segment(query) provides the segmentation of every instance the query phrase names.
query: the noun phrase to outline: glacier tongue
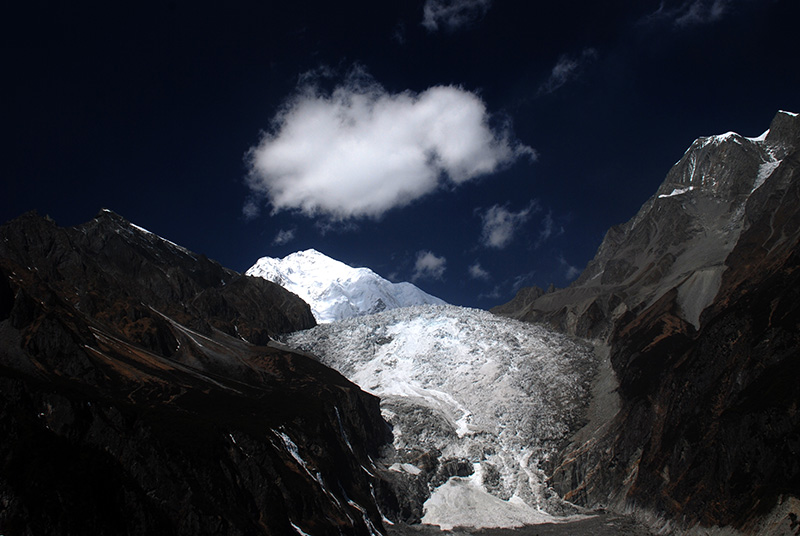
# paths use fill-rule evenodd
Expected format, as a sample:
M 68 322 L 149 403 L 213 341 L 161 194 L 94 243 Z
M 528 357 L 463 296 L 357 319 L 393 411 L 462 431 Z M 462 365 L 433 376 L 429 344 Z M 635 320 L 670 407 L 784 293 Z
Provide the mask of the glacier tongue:
M 443 300 L 430 295 L 408 282 L 393 283 L 383 278 L 368 268 L 353 268 L 312 249 L 290 254 L 282 259 L 267 257 L 260 258 L 245 274 L 251 276 L 261 277 L 281 285 L 288 290 L 296 294 L 309 304 L 318 323 L 325 323 L 401 307 L 425 304 L 446 304 Z
M 588 398 L 590 381 L 595 371 L 595 358 L 589 346 L 537 325 L 517 322 L 482 311 L 452 306 L 427 306 L 404 308 L 320 326 L 286 336 L 286 344 L 318 355 L 321 361 L 381 398 L 381 408 L 394 433 L 393 449 L 385 455 L 384 464 L 402 479 L 423 479 L 431 496 L 426 498 L 423 522 L 444 527 L 458 526 L 509 527 L 551 519 L 550 515 L 572 511 L 546 487 L 541 466 L 578 420 Z M 434 467 L 424 468 L 418 461 L 432 457 L 438 460 Z M 468 499 L 469 510 L 458 505 Z

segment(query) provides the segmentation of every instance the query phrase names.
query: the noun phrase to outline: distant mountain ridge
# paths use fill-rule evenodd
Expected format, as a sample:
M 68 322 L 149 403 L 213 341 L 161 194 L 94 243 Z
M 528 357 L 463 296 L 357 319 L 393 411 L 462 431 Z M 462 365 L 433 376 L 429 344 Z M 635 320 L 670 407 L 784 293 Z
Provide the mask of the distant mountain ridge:
M 446 305 L 444 301 L 426 293 L 409 282 L 392 283 L 368 268 L 354 268 L 312 249 L 291 253 L 283 258 L 262 257 L 246 271 L 246 275 L 264 278 L 280 285 L 296 294 L 309 304 L 317 322 L 326 323 L 413 305 Z

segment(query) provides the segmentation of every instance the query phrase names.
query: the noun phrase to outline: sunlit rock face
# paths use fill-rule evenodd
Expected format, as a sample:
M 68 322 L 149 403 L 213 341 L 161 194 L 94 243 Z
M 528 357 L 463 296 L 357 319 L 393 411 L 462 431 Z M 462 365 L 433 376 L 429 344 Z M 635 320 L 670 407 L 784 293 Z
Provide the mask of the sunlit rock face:
M 747 138 L 732 132 L 697 139 L 669 172 L 661 186 L 630 221 L 611 228 L 607 233 L 594 258 L 575 282 L 567 289 L 536 295 L 526 288 L 513 301 L 493 309 L 498 314 L 529 321 L 544 321 L 562 331 L 590 338 L 607 338 L 622 315 L 631 312 L 637 314 L 655 303 L 669 290 L 677 289 L 678 316 L 698 329 L 702 311 L 712 303 L 720 287 L 726 259 L 749 224 L 748 215 L 759 211 L 761 195 L 754 195 L 766 182 L 778 182 L 786 170 L 796 166 L 793 154 L 798 146 L 798 117 L 793 114 L 779 111 L 767 132 L 756 138 Z
M 546 487 L 541 467 L 568 433 L 576 427 L 585 405 L 596 362 L 590 347 L 543 327 L 504 319 L 486 312 L 451 306 L 416 306 L 320 326 L 285 337 L 287 345 L 316 353 L 324 364 L 333 367 L 366 390 L 380 397 L 383 416 L 392 425 L 394 440 L 391 448 L 385 449 L 382 460 L 402 502 L 401 519 L 419 521 L 447 528 L 460 525 L 479 527 L 516 526 L 548 520 L 574 511 Z
M 620 410 L 589 435 L 580 433 L 555 459 L 550 482 L 565 498 L 586 506 L 609 505 L 622 509 L 632 508 L 680 526 L 731 526 L 742 530 L 781 534 L 796 530 L 800 500 L 800 423 L 798 378 L 800 374 L 800 203 L 800 118 L 794 113 L 778 112 L 767 132 L 754 139 L 731 133 L 696 140 L 670 172 L 661 187 L 632 220 L 611 230 L 583 274 L 569 288 L 539 296 L 529 292 L 494 311 L 519 318 L 544 321 L 564 331 L 598 338 L 607 344 L 621 399 Z

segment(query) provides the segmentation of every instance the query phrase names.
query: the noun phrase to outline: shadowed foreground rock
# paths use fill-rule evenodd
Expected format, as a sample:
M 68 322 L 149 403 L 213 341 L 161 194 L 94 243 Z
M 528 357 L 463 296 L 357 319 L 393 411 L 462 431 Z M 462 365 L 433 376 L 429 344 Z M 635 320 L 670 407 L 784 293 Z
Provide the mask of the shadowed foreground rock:
M 115 214 L 104 210 L 93 221 L 65 230 L 31 213 L 0 227 L 0 436 L 0 531 L 4 534 L 298 534 L 371 534 L 382 524 L 374 497 L 381 484 L 371 474 L 371 459 L 390 435 L 378 410 L 378 401 L 335 372 L 309 358 L 277 347 L 270 336 L 314 325 L 308 305 L 275 284 L 240 275 L 132 225 Z

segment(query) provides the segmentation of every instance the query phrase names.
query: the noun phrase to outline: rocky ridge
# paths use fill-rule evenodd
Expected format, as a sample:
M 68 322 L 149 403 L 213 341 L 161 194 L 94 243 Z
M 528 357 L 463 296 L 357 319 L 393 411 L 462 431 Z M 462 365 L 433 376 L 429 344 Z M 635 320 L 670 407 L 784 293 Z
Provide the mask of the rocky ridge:
M 597 339 L 607 344 L 612 371 L 601 394 L 618 398 L 619 411 L 592 424 L 592 429 L 576 435 L 552 469 L 551 482 L 565 498 L 587 506 L 604 505 L 650 513 L 676 529 L 694 526 L 726 526 L 748 531 L 780 534 L 796 531 L 800 490 L 800 413 L 800 391 L 796 387 L 800 325 L 798 304 L 800 245 L 800 123 L 796 114 L 779 111 L 765 135 L 749 139 L 733 133 L 698 139 L 671 170 L 656 193 L 629 222 L 611 229 L 585 271 L 569 288 L 549 293 L 523 291 L 517 299 L 493 310 L 498 314 L 547 323 L 565 332 Z
M 5 439 L 0 446 L 0 529 L 7 534 L 376 534 L 383 528 L 375 497 L 382 490 L 371 461 L 391 436 L 379 412 L 378 401 L 328 367 L 273 343 L 273 336 L 315 325 L 309 309 L 298 297 L 270 282 L 237 274 L 103 210 L 86 225 L 62 229 L 49 220 L 30 213 L 0 227 L 0 429 Z

